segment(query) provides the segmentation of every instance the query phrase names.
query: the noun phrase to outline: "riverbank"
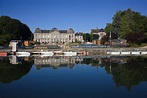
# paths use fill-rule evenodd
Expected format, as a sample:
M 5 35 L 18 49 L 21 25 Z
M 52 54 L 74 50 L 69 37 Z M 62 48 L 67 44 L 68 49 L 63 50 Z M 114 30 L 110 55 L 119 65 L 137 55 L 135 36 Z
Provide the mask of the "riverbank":
M 133 48 L 129 48 L 131 47 L 127 48 L 122 47 L 120 48 L 113 48 L 109 47 L 111 48 L 72 48 L 56 49 L 18 49 L 18 52 L 27 52 L 31 53 L 36 52 L 58 52 L 56 51 L 67 52 L 71 51 L 73 52 L 77 52 L 77 54 L 86 55 L 111 55 L 107 53 L 110 52 L 119 52 L 118 55 L 123 55 L 121 54 L 123 51 L 124 55 L 123 53 L 124 56 L 126 52 L 130 52 L 131 55 L 136 55 L 132 53 L 134 52 L 138 52 L 137 55 L 142 55 L 140 54 L 145 55 L 146 55 L 147 52 L 147 47 Z M 0 49 L 0 52 L 5 52 L 9 54 L 13 54 L 10 49 Z M 142 54 L 142 52 L 146 52 L 145 54 Z

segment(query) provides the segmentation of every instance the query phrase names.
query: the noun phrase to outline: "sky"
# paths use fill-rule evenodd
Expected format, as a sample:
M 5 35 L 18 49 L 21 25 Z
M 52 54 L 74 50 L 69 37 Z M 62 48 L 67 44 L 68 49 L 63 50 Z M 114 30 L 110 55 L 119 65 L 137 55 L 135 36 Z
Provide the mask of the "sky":
M 60 30 L 66 30 L 70 28 L 72 28 L 77 32 L 90 32 L 90 29 L 101 28 L 105 28 L 106 24 L 106 23 L 110 23 L 112 22 L 112 18 L 116 12 L 117 11 L 121 10 L 122 11 L 127 9 L 130 8 L 134 11 L 140 12 L 142 16 L 143 15 L 147 15 L 147 0 L 0 0 L 0 16 L 9 16 L 16 19 L 20 20 L 20 21 L 28 26 L 33 33 L 36 27 L 45 30 L 49 30 L 55 27 L 59 29 Z

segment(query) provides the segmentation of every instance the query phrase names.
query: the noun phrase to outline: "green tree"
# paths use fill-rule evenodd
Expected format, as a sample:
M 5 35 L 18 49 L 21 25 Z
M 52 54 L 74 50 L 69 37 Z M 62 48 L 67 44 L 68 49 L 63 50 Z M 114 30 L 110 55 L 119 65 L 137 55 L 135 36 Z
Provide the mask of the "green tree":
M 33 35 L 29 28 L 26 24 L 21 23 L 19 20 L 10 18 L 11 17 L 5 16 L 1 16 L 0 19 L 0 36 L 1 34 L 0 39 L 0 45 L 8 45 L 11 39 L 12 40 L 30 40 Z
M 112 19 L 113 19 L 112 24 L 110 23 L 106 25 L 105 29 L 106 33 L 109 33 L 110 31 L 115 34 L 120 38 L 123 38 L 127 40 L 128 42 L 133 44 L 134 43 L 138 43 L 147 42 L 146 39 L 147 41 L 147 16 L 144 16 L 142 15 L 138 12 L 136 12 L 131 9 L 126 9 L 128 10 L 121 11 L 117 11 L 115 15 L 114 15 Z
M 92 36 L 91 34 L 91 39 L 94 40 L 98 40 L 99 39 L 99 35 L 97 34 L 93 34 Z
M 112 32 L 112 29 L 111 31 L 112 27 L 112 24 L 111 23 L 107 23 L 105 28 L 105 32 L 108 33 Z
M 101 40 L 101 44 L 103 44 L 104 46 L 105 42 L 107 42 L 109 40 L 109 36 L 105 35 L 106 36 L 103 36 Z
M 134 30 L 131 28 L 135 28 L 133 27 L 135 23 L 134 24 L 133 17 L 133 13 L 131 9 L 129 9 L 123 12 L 124 14 L 121 18 L 120 24 L 121 22 L 120 29 L 120 38 L 125 38 L 126 36 L 126 34 L 130 33 Z
M 84 33 L 83 35 L 83 39 L 85 42 L 89 42 L 90 40 L 90 34 L 88 33 Z
M 117 11 L 115 15 L 114 15 L 112 19 L 113 19 L 111 31 L 118 35 L 119 37 L 121 22 L 120 24 L 122 13 L 121 11 Z

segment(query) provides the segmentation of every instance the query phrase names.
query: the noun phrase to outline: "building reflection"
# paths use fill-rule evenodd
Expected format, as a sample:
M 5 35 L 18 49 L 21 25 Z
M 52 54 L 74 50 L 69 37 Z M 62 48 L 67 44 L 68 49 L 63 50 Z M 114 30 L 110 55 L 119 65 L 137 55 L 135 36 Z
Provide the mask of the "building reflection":
M 19 58 L 15 56 L 11 55 L 13 56 L 5 57 L 1 57 L 0 60 L 0 82 L 4 83 L 5 84 L 9 83 L 15 80 L 18 80 L 22 77 L 26 75 L 27 75 L 27 74 L 30 70 L 32 67 L 33 63 L 31 59 L 29 58 L 28 60 L 24 58 Z
M 9 56 L 9 60 L 11 64 L 18 64 L 23 62 L 21 61 L 31 62 L 33 61 L 35 66 L 36 66 L 37 69 L 39 69 L 43 67 L 51 67 L 55 68 L 62 67 L 66 67 L 73 68 L 75 64 L 88 64 L 92 66 L 110 66 L 111 64 L 112 63 L 123 64 L 127 63 L 127 61 L 129 57 L 126 57 L 122 56 L 124 57 L 118 56 L 120 57 L 116 56 L 110 57 L 94 56 L 96 57 L 85 56 L 69 57 L 58 56 L 48 57 L 38 57 L 40 56 L 36 57 L 18 57 L 14 55 L 10 55 L 12 56 Z
M 14 55 L 13 55 L 9 57 L 10 63 L 13 64 L 18 64 L 18 60 L 16 56 Z
M 126 56 L 125 58 L 121 57 L 103 57 L 99 56 L 95 57 L 78 56 L 80 57 L 76 56 L 78 57 L 35 57 L 34 60 L 34 64 L 38 70 L 39 69 L 45 67 L 50 67 L 54 68 L 65 67 L 72 68 L 76 65 L 75 64 L 79 65 L 80 64 L 88 64 L 92 66 L 107 66 L 105 65 L 109 66 L 110 62 L 109 64 L 110 61 L 116 63 L 121 63 L 119 64 L 123 63 L 121 64 L 128 62 L 125 60 L 127 60 Z
M 35 57 L 34 60 L 34 65 L 35 65 L 37 69 L 39 69 L 43 67 L 50 67 L 55 68 L 62 67 L 66 67 L 73 68 L 76 61 L 77 60 L 70 58 L 72 57 L 42 57 L 44 58 L 40 57 Z
M 32 62 L 32 59 L 34 58 L 28 57 L 18 57 L 15 55 L 11 55 L 10 57 L 9 55 L 9 60 L 11 64 L 18 64 L 23 62 L 21 61 Z

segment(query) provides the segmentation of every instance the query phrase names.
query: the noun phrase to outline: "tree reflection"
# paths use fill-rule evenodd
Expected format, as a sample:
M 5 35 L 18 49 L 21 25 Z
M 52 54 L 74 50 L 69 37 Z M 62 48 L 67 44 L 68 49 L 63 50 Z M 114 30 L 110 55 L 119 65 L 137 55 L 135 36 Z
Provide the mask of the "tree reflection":
M 17 65 L 14 65 L 9 62 L 9 58 L 2 58 L 0 61 L 0 82 L 5 83 L 9 83 L 15 80 L 17 80 L 21 78 L 23 76 L 27 74 L 30 70 L 33 64 L 32 62 L 25 61 L 23 58 L 20 64 L 19 62 Z
M 147 81 L 147 57 L 139 57 L 135 56 L 131 57 L 124 57 L 118 56 L 120 57 L 97 57 L 89 58 L 85 57 L 81 58 L 63 57 L 49 57 L 43 58 L 37 57 L 33 59 L 27 58 L 20 58 L 16 60 L 15 61 L 15 57 L 12 59 L 14 60 L 13 62 L 9 63 L 9 58 L 0 58 L 0 82 L 5 83 L 9 83 L 15 80 L 17 80 L 21 78 L 23 76 L 27 74 L 30 70 L 33 64 L 33 62 L 36 67 L 38 69 L 46 67 L 50 67 L 56 69 L 62 67 L 64 67 L 73 68 L 75 64 L 85 64 L 89 65 L 93 67 L 104 67 L 107 73 L 108 74 L 112 74 L 112 78 L 116 85 L 116 87 L 120 87 L 123 86 L 127 88 L 129 91 L 135 85 L 137 85 L 142 82 L 145 81 Z M 34 63 L 33 61 L 34 59 Z M 14 63 L 15 65 L 13 65 Z
M 137 57 L 131 57 L 127 59 L 127 63 L 120 64 L 120 63 L 111 62 L 112 70 L 112 72 L 110 72 L 110 68 L 109 66 L 105 66 L 107 67 L 105 68 L 107 72 L 108 73 L 112 73 L 113 77 L 113 79 L 117 87 L 124 86 L 129 90 L 131 90 L 132 86 L 137 85 L 141 82 L 146 81 L 147 81 L 147 58 Z

